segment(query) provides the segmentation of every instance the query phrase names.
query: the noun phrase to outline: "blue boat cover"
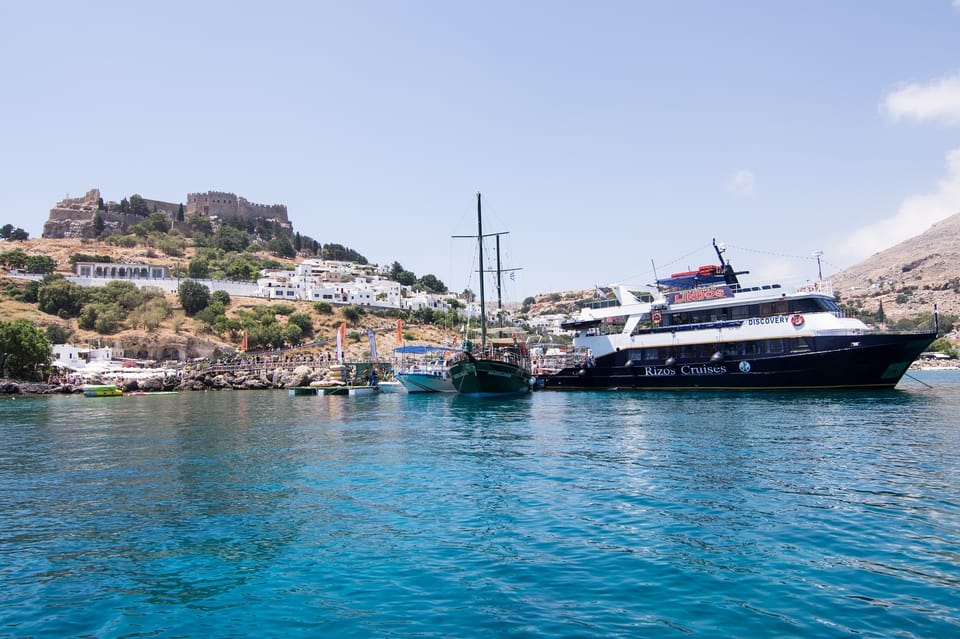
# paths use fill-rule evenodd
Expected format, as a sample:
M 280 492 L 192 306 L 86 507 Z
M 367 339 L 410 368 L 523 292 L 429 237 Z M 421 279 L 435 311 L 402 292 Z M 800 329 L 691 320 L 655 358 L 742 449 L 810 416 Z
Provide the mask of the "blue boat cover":
M 718 284 L 724 284 L 726 280 L 722 273 L 709 275 L 696 273 L 679 275 L 657 280 L 658 285 L 675 288 L 685 289 Z

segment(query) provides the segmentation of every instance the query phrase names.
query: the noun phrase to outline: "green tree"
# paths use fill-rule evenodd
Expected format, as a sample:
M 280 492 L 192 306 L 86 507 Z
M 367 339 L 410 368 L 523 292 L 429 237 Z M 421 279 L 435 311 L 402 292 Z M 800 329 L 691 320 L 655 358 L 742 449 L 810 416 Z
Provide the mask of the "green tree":
M 45 333 L 48 341 L 52 344 L 64 344 L 68 342 L 71 336 L 72 332 L 69 328 L 59 324 L 55 323 L 47 326 Z
M 8 238 L 12 241 L 25 241 L 29 238 L 29 234 L 23 229 L 18 227 L 13 230 Z
M 200 233 L 208 235 L 212 234 L 213 230 L 210 218 L 198 212 L 194 211 L 189 214 L 186 219 L 186 223 L 194 233 Z
M 0 239 L 9 240 L 10 236 L 14 229 L 12 224 L 7 223 L 0 227 Z
M 368 264 L 367 259 L 356 251 L 348 248 L 339 244 L 332 243 L 323 245 L 321 255 L 323 259 L 352 262 L 359 264 Z
M 94 237 L 99 238 L 103 233 L 105 229 L 105 223 L 104 219 L 102 215 L 99 211 L 95 214 L 93 218 L 93 231 Z
M 142 217 L 146 217 L 150 215 L 150 209 L 143 197 L 138 194 L 130 195 L 128 208 L 131 214 Z
M 87 292 L 80 286 L 59 278 L 41 284 L 37 292 L 38 308 L 43 312 L 63 318 L 78 317 L 87 299 Z
M 208 279 L 210 270 L 209 266 L 209 262 L 206 258 L 200 257 L 195 257 L 188 263 L 188 273 L 191 278 L 200 279 Z
M 223 290 L 216 290 L 211 293 L 211 303 L 217 302 L 221 304 L 224 308 L 230 305 L 231 301 L 230 295 L 227 291 Z
M 181 282 L 178 289 L 178 298 L 186 314 L 191 317 L 201 310 L 207 307 L 210 301 L 209 287 L 189 279 Z
M 283 341 L 292 346 L 298 344 L 301 340 L 303 331 L 297 324 L 289 323 L 282 328 L 282 335 Z
M 422 307 L 412 312 L 412 319 L 418 323 L 427 324 L 434 324 L 434 311 L 429 307 Z
M 26 261 L 26 269 L 28 273 L 43 274 L 52 273 L 56 267 L 56 263 L 54 259 L 46 255 L 30 255 Z
M 303 243 L 301 235 L 299 232 L 296 232 L 294 239 L 294 248 L 297 253 L 301 251 L 303 247 Z
M 184 204 L 180 203 L 177 214 L 176 218 L 178 222 L 184 222 L 185 218 L 185 213 Z
M 222 303 L 218 302 L 211 302 L 210 304 L 196 313 L 194 317 L 198 320 L 205 323 L 211 327 L 215 325 L 220 317 L 224 316 L 224 307 Z
M 318 301 L 313 304 L 313 307 L 316 312 L 322 315 L 329 315 L 333 313 L 333 307 L 331 303 L 324 301 Z
M 410 271 L 402 271 L 393 279 L 402 285 L 407 286 L 414 286 L 417 281 L 416 275 Z
M 171 315 L 172 311 L 170 304 L 164 296 L 149 298 L 142 304 L 131 311 L 128 315 L 127 319 L 131 327 L 133 328 L 142 326 L 145 330 L 155 330 Z
M 147 221 L 151 230 L 160 233 L 166 233 L 170 230 L 171 226 L 168 216 L 165 213 L 156 211 L 149 214 Z
M 291 258 L 296 257 L 296 250 L 290 240 L 286 235 L 281 234 L 276 236 L 267 243 L 267 248 L 276 255 L 280 257 Z
M 356 325 L 364 314 L 364 311 L 361 307 L 354 305 L 343 307 L 342 312 L 344 319 L 352 325 Z
M 26 267 L 27 261 L 29 256 L 20 248 L 10 250 L 0 253 L 0 262 L 8 268 L 17 269 L 22 269 Z
M 300 328 L 303 335 L 308 335 L 312 334 L 314 330 L 311 317 L 305 313 L 293 313 L 288 318 L 288 322 L 296 325 Z
M 78 325 L 84 330 L 94 330 L 101 334 L 111 334 L 120 329 L 126 316 L 125 310 L 118 303 L 108 303 L 96 302 L 87 304 L 83 308 L 78 319 Z
M 251 280 L 255 278 L 257 270 L 257 265 L 242 257 L 237 257 L 229 262 L 225 270 L 226 275 L 230 280 L 240 281 Z
M 227 252 L 237 252 L 242 251 L 248 246 L 250 242 L 248 233 L 227 224 L 222 224 L 215 232 L 213 238 L 213 245 L 217 248 L 221 249 Z
M 20 378 L 38 378 L 38 368 L 45 367 L 49 364 L 52 350 L 49 342 L 43 331 L 31 322 L 25 319 L 19 319 L 12 322 L 0 321 L 0 373 L 4 377 L 11 375 Z
M 417 281 L 418 286 L 432 293 L 443 294 L 447 292 L 447 286 L 433 274 L 426 274 Z

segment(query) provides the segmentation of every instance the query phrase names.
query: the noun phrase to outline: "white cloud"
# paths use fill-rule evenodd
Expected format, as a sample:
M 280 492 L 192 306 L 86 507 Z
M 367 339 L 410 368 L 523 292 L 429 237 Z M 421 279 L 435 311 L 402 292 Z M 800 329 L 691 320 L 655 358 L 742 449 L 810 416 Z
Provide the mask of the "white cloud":
M 893 119 L 911 119 L 921 121 L 941 121 L 950 124 L 960 123 L 960 72 L 926 84 L 911 84 L 889 94 L 885 97 L 882 108 Z M 960 6 L 960 0 L 955 0 L 955 6 Z
M 756 185 L 755 175 L 750 170 L 740 170 L 732 177 L 728 181 L 725 187 L 727 191 L 745 197 L 753 197 L 755 193 Z
M 947 154 L 947 175 L 937 183 L 937 188 L 933 193 L 910 196 L 902 202 L 896 215 L 859 229 L 847 240 L 840 245 L 839 253 L 851 262 L 860 261 L 873 254 L 900 243 L 925 231 L 933 224 L 960 211 L 960 149 L 954 149 Z

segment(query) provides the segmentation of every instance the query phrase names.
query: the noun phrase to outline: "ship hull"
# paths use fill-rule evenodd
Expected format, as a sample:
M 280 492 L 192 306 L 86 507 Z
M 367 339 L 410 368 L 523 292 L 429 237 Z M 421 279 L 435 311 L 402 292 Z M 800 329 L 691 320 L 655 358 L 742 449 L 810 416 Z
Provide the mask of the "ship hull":
M 452 365 L 450 371 L 452 382 L 458 393 L 473 397 L 500 397 L 526 394 L 530 389 L 530 374 L 520 366 L 507 362 L 493 360 L 469 358 Z
M 727 357 L 722 360 L 673 362 L 669 366 L 662 362 L 641 363 L 640 349 L 626 349 L 597 359 L 595 366 L 566 368 L 543 380 L 543 388 L 556 390 L 593 389 L 660 389 L 667 390 L 690 389 L 716 390 L 791 389 L 840 389 L 847 388 L 878 389 L 895 387 L 912 363 L 936 337 L 935 333 L 819 336 L 815 349 L 810 352 L 772 356 L 744 357 Z
M 449 374 L 438 372 L 406 372 L 395 375 L 408 393 L 414 393 L 457 392 L 450 378 Z

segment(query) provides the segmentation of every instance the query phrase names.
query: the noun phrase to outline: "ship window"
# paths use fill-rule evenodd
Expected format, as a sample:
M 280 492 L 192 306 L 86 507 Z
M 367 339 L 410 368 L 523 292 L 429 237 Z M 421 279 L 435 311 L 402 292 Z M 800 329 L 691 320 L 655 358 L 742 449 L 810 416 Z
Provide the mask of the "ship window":
M 761 317 L 766 317 L 772 315 L 773 311 L 773 305 L 769 303 L 763 303 L 759 305 L 759 313 Z
M 837 304 L 831 300 L 822 299 L 818 300 L 821 307 L 829 312 L 836 313 L 842 311 Z
M 761 345 L 758 341 L 753 341 L 744 343 L 744 349 L 743 354 L 747 356 L 758 355 L 761 353 Z
M 818 304 L 816 300 L 808 298 L 803 298 L 790 301 L 790 306 L 791 312 L 800 313 L 808 313 L 819 312 L 823 310 Z
M 769 354 L 779 354 L 783 353 L 784 349 L 782 340 L 775 339 L 773 340 L 768 340 L 765 345 L 766 351 Z
M 731 315 L 732 319 L 747 319 L 750 315 L 749 306 L 735 306 L 731 308 Z
M 643 349 L 643 359 L 647 361 L 659 360 L 659 349 L 655 347 L 653 348 Z
M 775 303 L 775 312 L 778 314 L 787 314 L 789 311 L 789 303 L 785 300 L 780 300 Z
M 738 357 L 744 354 L 743 343 L 731 342 L 723 345 L 723 351 L 726 356 L 731 357 Z
M 680 347 L 678 357 L 683 360 L 692 360 L 697 358 L 699 350 L 697 346 L 688 345 Z
M 789 347 L 791 353 L 799 353 L 811 351 L 810 346 L 805 338 L 794 338 L 789 341 Z

